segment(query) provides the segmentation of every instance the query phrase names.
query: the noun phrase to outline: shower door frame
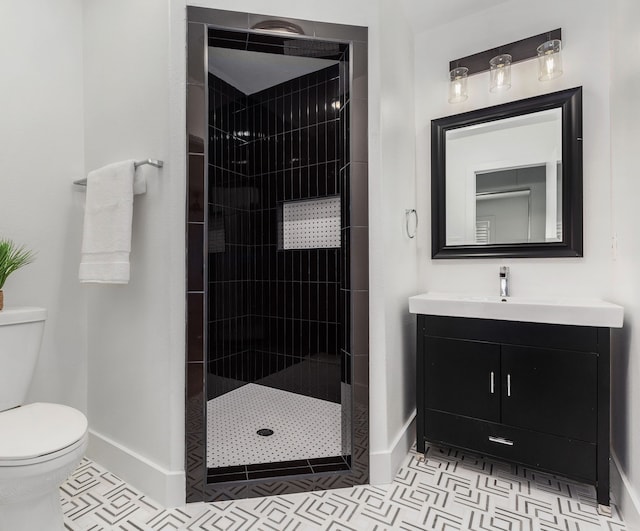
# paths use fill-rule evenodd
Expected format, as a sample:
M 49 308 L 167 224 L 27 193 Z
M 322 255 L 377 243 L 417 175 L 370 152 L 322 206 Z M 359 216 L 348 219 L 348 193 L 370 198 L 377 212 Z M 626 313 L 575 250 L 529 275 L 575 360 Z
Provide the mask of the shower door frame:
M 349 130 L 344 145 L 348 147 L 348 160 L 340 179 L 340 189 L 343 202 L 342 217 L 342 252 L 346 266 L 345 280 L 341 286 L 344 297 L 343 322 L 347 336 L 341 355 L 344 376 L 351 389 L 348 411 L 350 426 L 350 470 L 328 471 L 288 476 L 275 475 L 265 479 L 207 483 L 207 434 L 206 417 L 207 393 L 207 253 L 205 239 L 207 223 L 207 215 L 208 149 L 208 118 L 204 124 L 196 116 L 208 116 L 208 79 L 207 70 L 208 27 L 248 32 L 254 24 L 274 17 L 261 15 L 187 6 L 187 111 L 186 122 L 187 144 L 187 208 L 186 231 L 187 248 L 186 311 L 185 460 L 187 502 L 215 501 L 339 488 L 369 483 L 369 377 L 368 214 L 368 152 L 367 111 L 368 105 L 367 60 L 368 55 L 367 28 L 278 17 L 303 28 L 306 39 L 338 42 L 349 45 Z

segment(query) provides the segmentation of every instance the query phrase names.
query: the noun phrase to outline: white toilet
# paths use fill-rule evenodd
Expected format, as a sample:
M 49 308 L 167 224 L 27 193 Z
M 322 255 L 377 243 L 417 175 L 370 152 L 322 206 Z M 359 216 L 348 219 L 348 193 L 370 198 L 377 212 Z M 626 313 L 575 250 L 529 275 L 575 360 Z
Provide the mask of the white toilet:
M 6 308 L 0 312 L 0 531 L 57 531 L 63 529 L 63 518 L 60 504 L 59 487 L 75 469 L 84 455 L 87 444 L 87 418 L 80 412 L 67 406 L 48 403 L 36 403 L 23 405 L 36 363 L 39 352 L 47 311 L 41 308 Z

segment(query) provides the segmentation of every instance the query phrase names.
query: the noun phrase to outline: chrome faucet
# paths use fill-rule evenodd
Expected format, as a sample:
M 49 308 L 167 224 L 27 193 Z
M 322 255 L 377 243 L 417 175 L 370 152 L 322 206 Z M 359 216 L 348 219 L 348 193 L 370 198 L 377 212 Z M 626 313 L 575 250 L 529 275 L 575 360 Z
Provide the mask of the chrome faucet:
M 509 297 L 509 283 L 508 285 L 509 268 L 506 266 L 501 266 L 499 274 L 500 282 L 500 297 Z

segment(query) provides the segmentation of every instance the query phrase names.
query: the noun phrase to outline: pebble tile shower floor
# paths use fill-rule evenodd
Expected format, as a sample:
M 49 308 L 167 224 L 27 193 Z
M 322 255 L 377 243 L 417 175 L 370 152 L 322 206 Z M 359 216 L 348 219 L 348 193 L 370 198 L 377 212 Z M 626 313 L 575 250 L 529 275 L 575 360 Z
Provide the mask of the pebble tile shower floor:
M 341 408 L 340 404 L 255 384 L 248 384 L 208 401 L 207 414 L 208 431 L 207 438 L 207 466 L 211 468 L 337 456 L 341 455 Z M 273 435 L 263 436 L 256 434 L 259 429 L 273 429 Z
M 352 488 L 207 504 L 190 504 L 181 508 L 166 510 L 90 460 L 85 459 L 72 476 L 60 489 L 66 529 L 73 531 L 138 530 L 166 531 L 170 530 L 279 531 L 329 530 L 334 531 L 600 531 L 627 531 L 616 507 L 612 505 L 612 518 L 597 515 L 594 487 L 450 449 L 428 446 L 426 459 L 412 449 L 393 482 L 383 486 L 360 486 Z

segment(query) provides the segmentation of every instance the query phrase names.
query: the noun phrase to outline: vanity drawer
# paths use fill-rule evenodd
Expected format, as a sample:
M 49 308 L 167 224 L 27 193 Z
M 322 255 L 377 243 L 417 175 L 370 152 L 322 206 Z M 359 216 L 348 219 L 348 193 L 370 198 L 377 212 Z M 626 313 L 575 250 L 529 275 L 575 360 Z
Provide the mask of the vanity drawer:
M 489 342 L 512 345 L 518 345 L 588 352 L 598 352 L 598 329 L 593 327 L 522 322 L 516 322 L 497 320 L 459 317 L 436 316 L 424 316 L 422 323 L 422 330 L 425 335 L 429 336 Z
M 454 415 L 427 409 L 424 418 L 424 439 L 431 442 L 454 446 L 474 452 L 500 458 L 573 478 L 596 482 L 596 445 L 584 442 L 490 422 Z

